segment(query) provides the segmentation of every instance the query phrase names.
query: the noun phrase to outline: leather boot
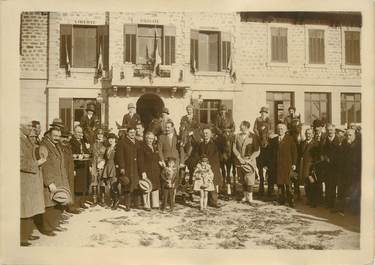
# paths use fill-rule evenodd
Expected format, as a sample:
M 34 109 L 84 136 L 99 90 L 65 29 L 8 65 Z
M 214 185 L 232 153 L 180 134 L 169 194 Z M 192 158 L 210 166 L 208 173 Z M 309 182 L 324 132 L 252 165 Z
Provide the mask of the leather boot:
M 105 206 L 105 187 L 101 186 L 100 188 L 99 197 L 100 200 L 99 205 L 103 207 Z
M 116 210 L 118 207 L 120 202 L 118 194 L 114 194 L 113 197 L 113 202 L 111 208 L 112 210 Z

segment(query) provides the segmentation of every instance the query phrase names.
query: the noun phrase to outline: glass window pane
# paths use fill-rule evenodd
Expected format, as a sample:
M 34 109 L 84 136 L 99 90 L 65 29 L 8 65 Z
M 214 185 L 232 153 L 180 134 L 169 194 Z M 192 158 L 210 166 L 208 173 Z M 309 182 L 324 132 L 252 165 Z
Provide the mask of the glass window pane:
M 318 93 L 311 93 L 311 100 L 315 101 L 319 101 L 320 99 L 320 94 Z
M 200 122 L 204 123 L 208 123 L 208 111 L 206 110 L 200 110 Z
M 360 101 L 361 99 L 361 94 L 357 93 L 356 95 L 355 93 L 355 99 L 356 101 Z

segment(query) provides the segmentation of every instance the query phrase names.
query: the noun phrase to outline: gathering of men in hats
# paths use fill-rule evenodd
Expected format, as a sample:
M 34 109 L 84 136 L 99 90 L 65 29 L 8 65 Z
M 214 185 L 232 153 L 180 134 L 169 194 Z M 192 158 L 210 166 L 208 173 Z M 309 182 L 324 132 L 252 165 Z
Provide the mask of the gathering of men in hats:
M 299 203 L 305 203 L 311 207 L 326 207 L 334 213 L 359 213 L 361 193 L 361 128 L 352 123 L 347 129 L 317 119 L 310 125 L 303 125 L 295 107 L 291 106 L 285 119 L 273 123 L 269 115 L 269 107 L 263 106 L 253 124 L 248 119 L 240 122 L 237 134 L 234 120 L 226 105 L 220 105 L 216 119 L 210 124 L 201 123 L 195 114 L 193 105 L 186 106 L 186 115 L 181 117 L 179 127 L 171 120 L 169 109 L 164 106 L 159 116 L 146 125 L 142 123 L 133 103 L 127 104 L 128 112 L 123 116 L 122 125 L 118 124 L 117 134 L 110 130 L 105 130 L 96 114 L 95 103 L 89 103 L 81 120 L 70 132 L 61 119 L 55 118 L 42 138 L 40 122 L 22 119 L 20 129 L 21 225 L 21 246 L 28 246 L 39 237 L 32 234 L 35 229 L 47 236 L 55 236 L 66 229 L 62 226 L 73 214 L 79 214 L 89 207 L 99 206 L 109 210 L 123 210 L 127 212 L 136 209 L 148 211 L 174 211 L 175 203 L 191 206 L 195 195 L 201 195 L 199 211 L 207 212 L 207 206 L 220 209 L 224 202 L 230 200 L 248 205 L 250 210 L 257 200 L 271 201 L 276 204 L 294 207 Z

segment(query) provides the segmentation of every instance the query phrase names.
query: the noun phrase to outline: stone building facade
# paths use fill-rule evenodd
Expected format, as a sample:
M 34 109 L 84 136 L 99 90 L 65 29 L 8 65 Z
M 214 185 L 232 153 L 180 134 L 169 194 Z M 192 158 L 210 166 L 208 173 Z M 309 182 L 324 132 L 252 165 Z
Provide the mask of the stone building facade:
M 192 103 L 196 113 L 203 123 L 214 122 L 219 104 L 227 105 L 237 125 L 244 119 L 253 123 L 261 106 L 268 104 L 271 118 L 275 122 L 286 114 L 289 105 L 295 105 L 303 123 L 310 124 L 316 117 L 340 125 L 350 122 L 361 123 L 361 86 L 360 43 L 361 18 L 359 14 L 286 13 L 251 13 L 247 12 L 227 13 L 153 12 L 111 12 L 91 13 L 79 12 L 57 13 L 23 12 L 21 20 L 21 97 L 22 114 L 41 121 L 44 127 L 56 117 L 61 117 L 70 130 L 80 118 L 88 102 L 96 102 L 102 123 L 111 128 L 116 128 L 116 122 L 120 123 L 129 103 L 134 103 L 145 125 L 165 107 L 170 109 L 171 117 L 178 126 L 181 116 L 185 114 L 185 106 Z

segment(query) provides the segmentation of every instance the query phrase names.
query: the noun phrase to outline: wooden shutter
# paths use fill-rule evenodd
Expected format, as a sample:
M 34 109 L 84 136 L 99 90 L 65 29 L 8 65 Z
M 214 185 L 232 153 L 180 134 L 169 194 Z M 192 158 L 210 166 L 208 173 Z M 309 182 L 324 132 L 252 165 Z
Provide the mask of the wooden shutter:
M 134 64 L 136 63 L 136 44 L 137 28 L 137 24 L 125 24 L 124 27 L 124 63 L 126 62 L 130 62 Z
M 198 47 L 199 31 L 197 30 L 191 30 L 191 34 L 190 49 L 190 59 L 191 67 L 192 69 L 194 65 L 194 61 L 195 59 L 196 70 L 200 69 L 199 68 Z
M 360 33 L 355 31 L 346 31 L 345 34 L 345 63 L 351 65 L 359 65 L 360 63 Z
M 315 63 L 324 64 L 325 60 L 325 56 L 324 37 L 324 30 L 311 29 L 308 31 L 309 37 L 309 63 Z
M 227 32 L 222 32 L 221 35 L 221 69 L 224 70 L 228 70 L 230 66 L 228 64 L 231 57 L 231 34 Z
M 108 25 L 102 25 L 97 27 L 97 59 L 99 56 L 99 47 L 101 47 L 102 51 L 103 69 L 108 71 L 109 67 L 109 30 Z
M 65 68 L 66 66 L 67 57 L 66 55 L 66 51 L 68 51 L 68 55 L 69 59 L 71 65 L 72 63 L 72 25 L 61 24 L 60 27 L 60 68 Z
M 278 28 L 272 27 L 271 30 L 271 59 L 272 61 L 281 62 L 287 62 L 287 28 Z
M 62 120 L 64 124 L 64 127 L 71 131 L 73 129 L 72 126 L 72 103 L 73 99 L 71 98 L 60 98 L 59 101 L 59 116 Z
M 164 44 L 165 42 L 164 63 L 166 65 L 170 65 L 176 62 L 175 59 L 176 54 L 175 47 L 176 31 L 176 27 L 172 25 L 167 25 L 169 26 L 164 26 L 164 33 L 165 39 Z

